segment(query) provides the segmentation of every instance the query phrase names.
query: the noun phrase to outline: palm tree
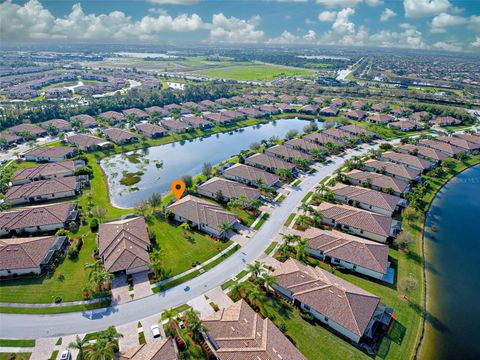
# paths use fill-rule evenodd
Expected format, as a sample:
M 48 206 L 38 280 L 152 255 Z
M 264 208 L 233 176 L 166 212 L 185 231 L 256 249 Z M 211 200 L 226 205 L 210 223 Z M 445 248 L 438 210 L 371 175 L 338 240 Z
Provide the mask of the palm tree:
M 309 205 L 306 203 L 302 203 L 299 207 L 300 210 L 304 211 L 305 214 L 310 213 L 312 213 L 314 211 L 313 207 Z
M 308 216 L 304 215 L 300 215 L 297 219 L 297 223 L 299 224 L 301 228 L 307 228 L 309 224 L 310 218 Z
M 284 244 L 288 244 L 287 245 L 293 242 L 295 242 L 297 241 L 299 237 L 295 235 L 287 234 L 282 236 L 284 237 L 283 238 Z
M 262 295 L 258 288 L 254 286 L 250 287 L 252 288 L 249 288 L 247 293 L 248 299 L 251 305 L 256 307 L 260 307 L 257 305 L 261 302 L 262 296 Z
M 319 194 L 323 194 L 326 189 L 327 189 L 326 185 L 322 183 L 322 184 L 317 185 L 315 188 L 315 193 Z
M 185 312 L 185 317 L 186 321 L 190 324 L 195 322 L 199 322 L 200 320 L 199 321 L 198 311 L 192 308 L 189 309 L 189 310 Z
M 75 341 L 69 343 L 68 345 L 68 349 L 71 349 L 78 350 L 77 360 L 84 360 L 84 356 L 85 356 L 84 352 L 86 349 L 87 340 L 80 338 L 77 334 Z
M 178 316 L 179 314 L 174 308 L 170 308 L 165 310 L 164 309 L 163 316 L 167 318 L 169 326 Z
M 157 248 L 151 253 L 150 258 L 150 262 L 149 266 L 152 270 L 154 274 L 156 277 L 160 277 L 162 273 L 163 269 L 162 264 L 163 266 L 162 259 L 162 252 L 161 248 Z
M 265 287 L 265 289 L 269 290 L 276 280 L 276 277 L 268 273 L 264 273 L 261 278 L 263 286 Z
M 115 359 L 115 354 L 117 350 L 117 344 L 106 339 L 98 339 L 95 343 L 90 346 L 89 349 L 90 350 L 87 354 L 87 359 L 92 360 L 106 360 Z
M 230 288 L 230 295 L 235 299 L 237 299 L 241 297 L 241 294 L 245 287 L 244 283 L 241 283 L 237 281 L 235 281 Z
M 296 249 L 296 259 L 300 261 L 304 261 L 305 260 L 307 255 L 306 248 L 307 247 L 306 242 L 305 240 L 302 240 L 297 244 Z
M 312 216 L 313 225 L 316 227 L 320 227 L 322 225 L 323 221 L 323 216 L 321 212 L 317 211 L 315 211 Z
M 255 262 L 251 264 L 248 264 L 247 269 L 251 274 L 252 272 L 253 277 L 256 278 L 259 276 L 262 270 L 262 266 L 259 262 Z
M 219 229 L 226 235 L 230 232 L 234 230 L 234 226 L 233 228 L 232 224 L 229 224 L 225 222 L 220 225 Z
M 266 184 L 264 180 L 260 178 L 258 179 L 257 179 L 255 183 L 256 183 L 257 187 L 262 188 L 266 187 Z

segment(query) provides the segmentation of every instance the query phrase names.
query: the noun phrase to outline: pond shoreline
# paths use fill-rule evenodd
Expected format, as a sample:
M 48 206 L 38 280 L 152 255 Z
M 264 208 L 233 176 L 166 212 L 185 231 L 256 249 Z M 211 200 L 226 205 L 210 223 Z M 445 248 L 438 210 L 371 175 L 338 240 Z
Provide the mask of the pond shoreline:
M 429 302 L 427 267 L 428 258 L 427 253 L 428 249 L 426 246 L 425 236 L 426 232 L 426 227 L 428 218 L 428 214 L 431 210 L 432 205 L 438 194 L 443 188 L 458 176 L 464 172 L 480 164 L 480 161 L 477 162 L 467 166 L 449 177 L 436 190 L 428 206 L 428 208 L 424 215 L 422 231 L 421 245 L 422 247 L 422 262 L 423 284 L 423 307 L 421 333 L 416 345 L 414 356 L 415 360 L 423 358 L 421 352 L 426 336 L 426 329 L 428 312 Z

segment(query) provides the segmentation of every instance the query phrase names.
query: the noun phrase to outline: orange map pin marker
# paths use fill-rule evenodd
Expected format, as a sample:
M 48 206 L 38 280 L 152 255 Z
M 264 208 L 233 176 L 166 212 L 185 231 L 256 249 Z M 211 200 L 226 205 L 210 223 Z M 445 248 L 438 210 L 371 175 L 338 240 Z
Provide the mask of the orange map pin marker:
M 180 199 L 184 192 L 186 188 L 186 184 L 183 181 L 179 180 L 174 180 L 171 184 L 171 190 L 175 197 L 176 197 L 177 201 Z

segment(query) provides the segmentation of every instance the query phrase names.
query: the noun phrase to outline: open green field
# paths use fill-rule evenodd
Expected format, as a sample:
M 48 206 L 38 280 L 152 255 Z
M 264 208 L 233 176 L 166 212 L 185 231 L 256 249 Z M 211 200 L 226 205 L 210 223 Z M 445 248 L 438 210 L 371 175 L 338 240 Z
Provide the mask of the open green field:
M 285 77 L 305 75 L 312 75 L 316 71 L 299 69 L 294 69 L 280 66 L 261 64 L 251 64 L 241 65 L 235 65 L 213 69 L 199 70 L 194 72 L 199 74 L 217 78 L 248 81 L 270 81 L 280 77 Z

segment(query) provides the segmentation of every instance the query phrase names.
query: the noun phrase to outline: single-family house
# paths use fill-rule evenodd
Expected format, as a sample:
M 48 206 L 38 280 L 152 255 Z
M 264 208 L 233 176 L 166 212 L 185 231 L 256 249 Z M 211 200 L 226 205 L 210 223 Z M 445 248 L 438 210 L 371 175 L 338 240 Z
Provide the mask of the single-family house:
M 242 109 L 246 111 L 239 111 L 222 109 L 220 112 L 223 115 L 229 118 L 233 121 L 235 121 L 242 120 L 247 118 L 247 116 L 258 117 L 262 117 L 258 115 L 261 112 L 255 111 L 252 112 L 248 111 L 253 109 L 246 110 L 248 109 Z
M 341 130 L 343 129 L 337 128 L 329 128 L 329 129 L 322 131 L 322 134 L 327 137 L 331 138 L 335 140 L 343 142 L 352 141 L 356 143 L 360 141 L 361 140 L 357 137 L 348 132 Z
M 454 136 L 472 143 L 479 144 L 480 144 L 480 134 L 474 134 L 462 133 L 458 133 L 460 134 L 455 134 Z
M 335 139 L 331 137 L 327 136 L 326 136 L 321 132 L 319 133 L 310 133 L 303 136 L 302 139 L 327 147 L 332 146 L 340 148 L 342 148 L 346 145 L 344 141 Z
M 67 137 L 66 141 L 71 144 L 80 149 L 86 151 L 92 151 L 96 150 L 100 148 L 105 148 L 113 145 L 104 139 L 90 135 L 78 134 Z
M 111 125 L 116 124 L 116 123 L 125 121 L 125 118 L 123 114 L 115 111 L 107 111 L 100 114 L 99 115 L 100 118 L 107 122 Z
M 337 183 L 336 185 L 330 188 L 333 194 L 334 199 L 345 204 L 391 217 L 394 213 L 407 206 L 407 201 L 398 196 L 389 194 L 368 188 Z
M 384 161 L 388 161 L 406 166 L 406 167 L 423 172 L 429 171 L 435 167 L 434 163 L 417 156 L 412 155 L 398 152 L 388 151 L 381 154 L 378 159 Z
M 249 165 L 275 173 L 280 169 L 286 169 L 294 171 L 295 169 L 295 165 L 289 162 L 279 158 L 278 157 L 263 153 L 256 153 L 245 159 L 245 164 Z
M 320 109 L 320 115 L 329 116 L 337 116 L 339 112 L 338 108 L 334 106 L 327 106 Z
M 388 259 L 388 245 L 382 244 L 338 231 L 327 231 L 314 228 L 310 228 L 303 232 L 298 231 L 294 232 L 306 241 L 306 250 L 309 255 L 336 266 L 351 270 L 353 272 L 365 275 L 375 279 L 390 282 L 394 280 L 394 270 L 390 266 Z
M 190 112 L 205 111 L 207 110 L 207 107 L 201 104 L 196 103 L 191 101 L 186 101 L 188 102 L 182 103 L 182 107 L 185 109 Z
M 367 114 L 365 111 L 361 110 L 352 110 L 350 111 L 346 112 L 344 116 L 350 119 L 355 120 L 361 120 L 367 116 Z
M 390 113 L 395 116 L 405 116 L 409 115 L 412 111 L 411 109 L 404 107 L 398 107 L 391 110 Z
M 143 110 L 136 108 L 129 108 L 131 109 L 126 109 L 121 112 L 126 116 L 129 115 L 136 119 L 141 120 L 147 119 L 149 116 L 147 112 Z
M 431 118 L 431 114 L 425 111 L 418 111 L 420 112 L 415 112 L 410 115 L 409 118 L 414 121 L 418 122 L 427 121 Z
M 170 337 L 162 338 L 155 341 L 146 343 L 136 346 L 128 348 L 124 351 L 119 354 L 119 360 L 180 360 L 180 356 L 174 339 Z
M 319 105 L 325 103 L 326 99 L 325 101 L 325 98 L 317 96 L 318 97 L 315 97 L 312 99 L 314 103 L 318 104 Z
M 163 127 L 155 124 L 145 123 L 140 123 L 135 125 L 136 130 L 141 134 L 147 137 L 154 138 L 162 137 L 168 135 L 168 134 L 167 130 Z
M 49 232 L 53 232 L 66 227 L 72 221 L 76 221 L 78 213 L 76 204 L 68 202 L 63 203 L 57 203 L 49 205 L 45 205 L 33 206 L 0 212 L 0 236 L 9 236 L 27 234 L 35 234 Z
M 330 101 L 330 103 L 331 105 L 336 107 L 340 107 L 345 105 L 345 101 L 343 99 L 337 98 L 335 98 Z
M 257 189 L 245 185 L 238 182 L 219 177 L 214 177 L 197 186 L 197 193 L 204 196 L 217 200 L 226 202 L 243 197 L 250 201 L 259 199 L 262 193 Z
M 72 127 L 70 123 L 67 121 L 63 119 L 50 119 L 52 120 L 45 121 L 40 123 L 39 125 L 43 128 L 48 131 L 49 127 L 53 127 L 57 130 L 54 132 L 58 132 L 62 131 L 65 132 L 72 131 Z
M 272 287 L 278 293 L 284 296 L 326 326 L 355 343 L 359 343 L 363 340 L 372 341 L 376 336 L 378 331 L 386 330 L 392 321 L 393 310 L 380 303 L 380 298 L 354 285 L 319 267 L 310 267 L 297 260 L 290 258 L 276 269 L 273 274 L 276 280 Z
M 295 101 L 295 103 L 300 104 L 307 104 L 309 101 L 309 97 L 304 95 L 298 95 L 300 96 L 296 96 Z
M 281 182 L 278 176 L 261 169 L 243 164 L 238 163 L 224 170 L 223 170 L 222 174 L 225 178 L 243 183 L 252 186 L 259 187 L 259 183 L 263 186 L 272 187 L 277 185 Z
M 0 149 L 4 149 L 9 148 L 22 141 L 21 137 L 17 135 L 8 133 L 0 133 Z
M 157 116 L 159 117 L 168 116 L 168 111 L 161 107 L 157 106 L 152 106 L 144 109 L 150 117 L 151 116 Z
M 49 163 L 39 165 L 20 169 L 15 171 L 12 176 L 11 181 L 12 185 L 20 185 L 34 181 L 51 179 L 69 176 L 73 176 L 77 170 L 85 167 L 85 160 L 76 160 L 74 161 L 68 161 Z
M 116 144 L 121 145 L 133 142 L 138 141 L 138 137 L 132 133 L 124 129 L 116 128 L 110 128 L 103 131 L 105 136 L 110 140 Z
M 302 106 L 299 111 L 302 113 L 309 114 L 316 114 L 318 111 L 318 106 L 312 104 L 308 104 L 303 106 Z
M 239 112 L 246 115 L 248 117 L 257 118 L 261 118 L 265 116 L 266 114 L 263 112 L 255 108 L 245 108 L 241 107 L 236 110 Z
M 161 120 L 161 125 L 168 130 L 169 130 L 176 133 L 183 133 L 189 131 L 190 127 L 190 126 L 185 123 L 178 120 L 176 120 L 172 118 L 165 118 Z
M 369 187 L 375 190 L 381 190 L 379 191 L 389 192 L 394 195 L 399 196 L 410 190 L 410 186 L 408 182 L 401 180 L 385 175 L 377 173 L 369 172 L 358 170 L 353 170 L 345 174 L 348 182 L 355 185 L 359 185 Z
M 77 195 L 80 191 L 81 188 L 79 179 L 74 176 L 68 176 L 70 177 L 57 178 L 45 180 L 40 180 L 24 184 L 11 187 L 5 194 L 5 201 L 13 205 L 60 199 L 61 198 L 69 197 Z
M 441 136 L 436 139 L 438 140 L 453 145 L 459 148 L 463 151 L 473 153 L 477 153 L 480 149 L 480 144 L 477 144 L 461 138 L 453 136 Z
M 308 141 L 303 138 L 294 138 L 289 140 L 284 143 L 284 146 L 310 154 L 311 151 L 324 151 L 325 149 L 326 148 L 315 142 L 309 141 Z
M 265 154 L 275 156 L 281 159 L 284 159 L 290 162 L 294 162 L 297 159 L 304 159 L 309 161 L 309 162 L 313 161 L 313 157 L 311 154 L 300 151 L 284 145 L 275 145 L 264 150 Z
M 20 238 L 0 239 L 0 277 L 6 277 L 16 275 L 21 275 L 40 274 L 47 269 L 53 258 L 55 252 L 63 250 L 67 242 L 66 236 L 45 236 L 43 237 L 32 237 Z
M 387 124 L 391 122 L 395 121 L 395 119 L 393 116 L 386 114 L 373 114 L 368 117 L 368 121 L 372 123 L 381 124 Z
M 462 149 L 454 145 L 445 142 L 434 140 L 424 139 L 419 142 L 419 144 L 428 147 L 435 149 L 448 155 L 449 156 L 454 156 L 464 151 Z
M 210 128 L 214 125 L 212 123 L 208 121 L 203 118 L 193 115 L 190 114 L 183 117 L 182 116 L 182 121 L 186 123 L 188 125 L 193 128 L 198 128 L 205 129 Z
M 438 150 L 424 146 L 421 146 L 409 144 L 400 145 L 395 148 L 396 151 L 401 153 L 410 154 L 436 163 L 440 162 L 449 156 L 449 155 Z
M 339 127 L 339 131 L 340 130 L 347 133 L 355 137 L 362 137 L 366 139 L 371 138 L 377 138 L 376 134 L 366 129 L 354 124 L 348 124 L 350 125 L 346 125 Z
M 63 161 L 69 158 L 74 156 L 77 152 L 76 148 L 72 147 L 58 146 L 52 146 L 50 147 L 41 147 L 31 150 L 23 155 L 25 160 L 29 161 L 42 162 L 54 162 Z
M 220 124 L 220 125 L 229 123 L 235 120 L 231 119 L 233 118 L 227 116 L 222 113 L 218 113 L 206 112 L 202 114 L 203 118 L 216 124 Z
M 212 101 L 207 99 L 207 100 L 200 101 L 200 104 L 205 107 L 208 108 L 216 108 L 217 106 L 217 104 L 216 103 Z
M 278 97 L 281 102 L 291 104 L 293 101 L 293 96 L 284 94 L 283 94 Z
M 388 124 L 388 127 L 394 129 L 401 131 L 412 131 L 420 129 L 423 129 L 423 125 L 420 124 L 416 122 L 407 120 L 402 120 L 400 121 L 395 121 Z
M 352 102 L 351 105 L 354 109 L 363 110 L 366 108 L 367 104 L 367 103 L 363 101 L 357 100 Z
M 255 360 L 288 360 L 307 360 L 302 354 L 274 324 L 269 318 L 263 319 L 261 315 L 257 313 L 242 299 L 202 319 L 203 324 L 206 328 L 205 335 L 205 340 L 217 360 L 244 360 L 248 359 Z
M 386 111 L 389 107 L 387 104 L 382 103 L 378 103 L 373 105 L 372 105 L 371 109 L 375 111 L 380 112 Z
M 440 116 L 430 121 L 431 126 L 432 125 L 441 126 L 451 126 L 460 125 L 462 122 L 459 120 L 450 116 Z
M 191 195 L 188 195 L 183 198 L 168 206 L 166 210 L 172 212 L 176 221 L 180 222 L 184 222 L 199 229 L 211 235 L 221 238 L 225 237 L 227 235 L 223 225 L 234 226 L 238 221 L 237 217 L 220 206 L 209 201 L 207 201 Z
M 421 176 L 420 176 L 422 172 L 419 170 L 413 169 L 400 164 L 387 161 L 383 161 L 374 159 L 370 159 L 365 161 L 363 166 L 364 170 L 371 171 L 387 175 L 400 180 L 407 182 L 414 181 L 421 182 L 422 180 Z
M 98 127 L 98 124 L 94 117 L 91 116 L 86 114 L 79 114 L 81 115 L 72 116 L 70 119 L 71 123 L 73 121 L 77 121 L 79 122 L 81 127 L 86 128 Z
M 258 109 L 264 113 L 268 115 L 274 115 L 280 113 L 280 110 L 276 107 L 272 105 L 267 104 L 263 104 L 263 105 L 258 106 Z
M 315 208 L 322 214 L 322 219 L 323 223 L 346 232 L 380 242 L 385 243 L 389 239 L 393 238 L 401 228 L 401 222 L 394 220 L 391 217 L 364 210 L 347 205 L 337 205 L 324 202 Z
M 15 134 L 25 139 L 43 137 L 41 136 L 46 136 L 47 134 L 46 130 L 41 128 L 38 126 L 30 124 L 21 124 L 8 128 L 8 132 L 12 134 Z
M 105 268 L 109 273 L 122 273 L 131 274 L 148 270 L 150 261 L 148 252 L 151 248 L 151 244 L 148 233 L 144 217 L 139 217 L 129 218 L 101 224 L 100 223 L 96 239 L 99 255 L 103 260 Z
M 291 113 L 296 112 L 296 110 L 295 106 L 291 105 L 292 104 L 282 103 L 277 103 L 276 106 L 282 113 Z

